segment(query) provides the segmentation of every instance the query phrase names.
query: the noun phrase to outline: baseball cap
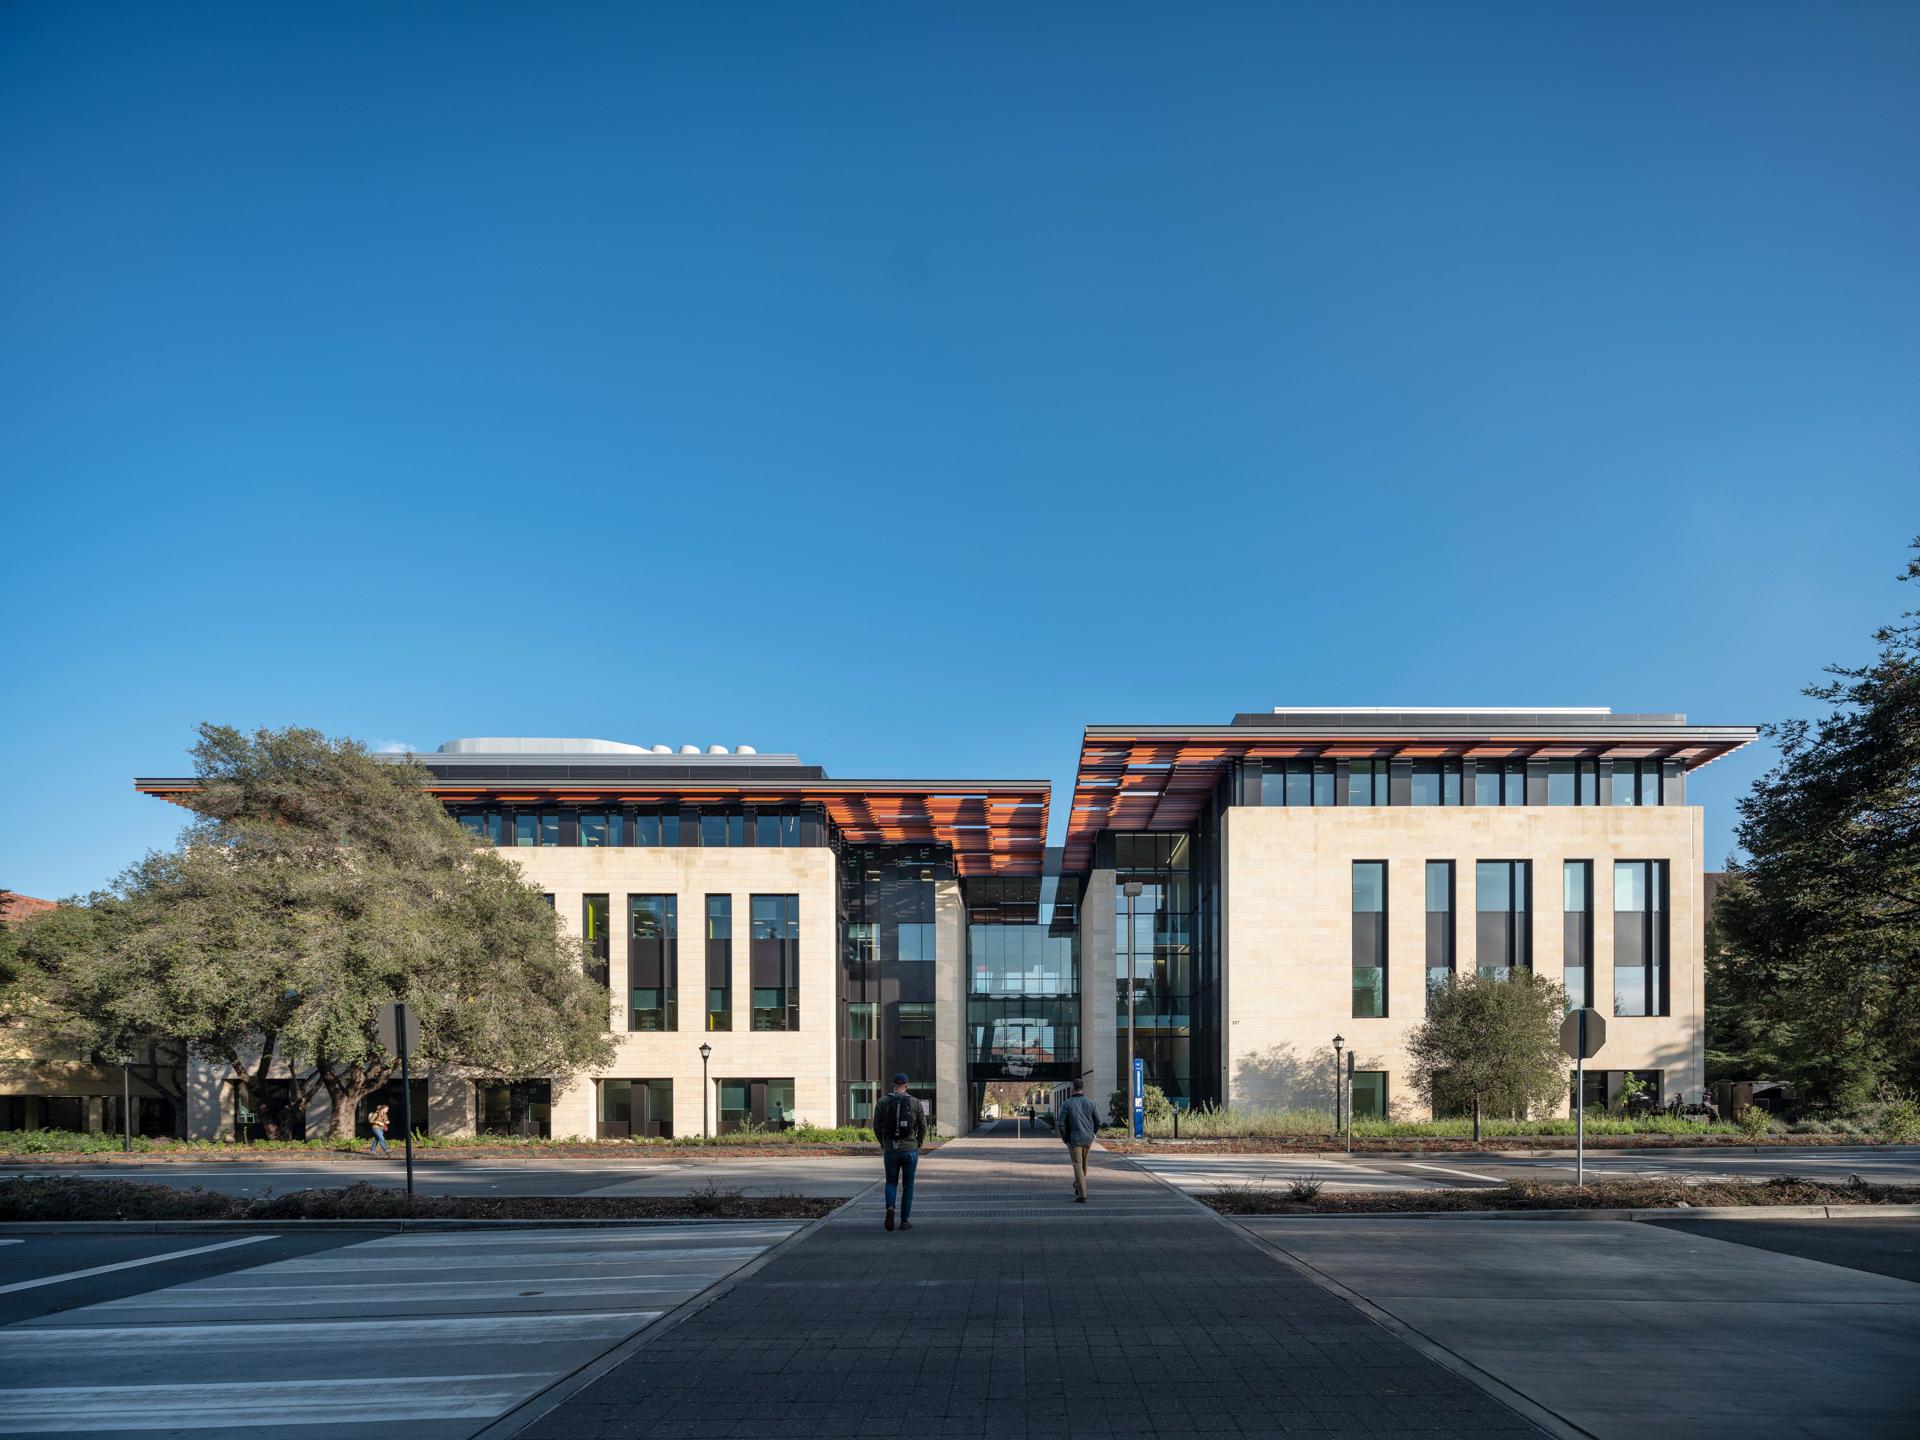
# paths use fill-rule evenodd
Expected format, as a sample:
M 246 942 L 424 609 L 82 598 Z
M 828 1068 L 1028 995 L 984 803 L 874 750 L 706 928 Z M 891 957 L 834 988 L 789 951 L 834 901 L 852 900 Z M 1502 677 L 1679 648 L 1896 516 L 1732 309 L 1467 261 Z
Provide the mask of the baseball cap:
M 909 1083 L 909 1077 L 903 1072 L 897 1073 L 891 1078 L 894 1085 L 903 1085 Z

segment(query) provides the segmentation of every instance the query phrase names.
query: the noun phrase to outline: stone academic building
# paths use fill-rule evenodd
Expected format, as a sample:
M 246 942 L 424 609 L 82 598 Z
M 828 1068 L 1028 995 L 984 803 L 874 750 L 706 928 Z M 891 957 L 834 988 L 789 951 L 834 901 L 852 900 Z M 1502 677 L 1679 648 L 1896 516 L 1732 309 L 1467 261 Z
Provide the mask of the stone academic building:
M 418 1083 L 416 1110 L 430 1130 L 617 1136 L 698 1134 L 702 1125 L 861 1123 L 892 1072 L 906 1072 L 944 1130 L 968 1124 L 989 1081 L 1084 1078 L 1100 1102 L 1122 1084 L 1130 974 L 1137 1054 L 1174 1102 L 1331 1108 L 1334 1036 L 1357 1057 L 1356 1114 L 1423 1114 L 1405 1076 L 1405 1038 L 1422 1017 L 1428 984 L 1457 970 L 1542 972 L 1608 1017 L 1607 1047 L 1588 1072 L 1589 1104 L 1617 1098 L 1629 1072 L 1663 1098 L 1697 1096 L 1703 1082 L 1702 810 L 1686 803 L 1689 773 L 1755 738 L 1753 729 L 1599 710 L 1278 710 L 1200 726 L 1087 727 L 1061 848 L 1047 848 L 1049 785 L 1041 780 L 835 779 L 796 756 L 584 740 L 468 739 L 422 756 L 437 795 L 479 843 L 503 847 L 588 947 L 621 1052 L 605 1073 L 502 1083 L 437 1073 Z M 224 1078 L 198 1069 L 190 1078 L 187 1129 L 206 1136 L 248 1127 Z M 141 778 L 142 792 L 178 796 L 192 780 Z

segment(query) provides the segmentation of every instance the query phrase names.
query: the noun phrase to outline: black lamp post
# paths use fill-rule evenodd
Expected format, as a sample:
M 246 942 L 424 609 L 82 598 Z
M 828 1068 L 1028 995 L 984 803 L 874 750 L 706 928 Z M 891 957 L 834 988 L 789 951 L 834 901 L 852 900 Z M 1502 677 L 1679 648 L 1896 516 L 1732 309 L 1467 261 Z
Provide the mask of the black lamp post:
M 1136 984 L 1134 902 L 1143 890 L 1140 882 L 1126 882 L 1123 887 L 1126 903 L 1127 928 L 1128 988 L 1127 1030 L 1128 1050 L 1122 1091 L 1126 1099 L 1128 1118 L 1126 1123 L 1130 1137 L 1135 1134 L 1136 1116 L 1134 1095 L 1136 1059 L 1135 1010 L 1135 994 Z
M 1341 1095 L 1342 1053 L 1345 1039 L 1337 1033 L 1332 1042 L 1335 1050 L 1335 1081 L 1334 1090 L 1336 1135 L 1342 1130 L 1342 1099 Z
M 703 1140 L 709 1137 L 709 1107 L 708 1064 L 712 1050 L 710 1044 L 704 1042 L 699 1048 L 703 1069 Z

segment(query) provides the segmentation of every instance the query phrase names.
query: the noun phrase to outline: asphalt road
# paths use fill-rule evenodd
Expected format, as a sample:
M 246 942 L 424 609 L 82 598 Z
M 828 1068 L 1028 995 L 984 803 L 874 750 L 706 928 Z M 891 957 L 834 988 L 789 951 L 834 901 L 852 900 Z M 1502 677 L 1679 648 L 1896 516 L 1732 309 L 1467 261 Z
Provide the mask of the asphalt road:
M 1227 1185 L 1257 1183 L 1280 1186 L 1296 1178 L 1318 1177 L 1330 1190 L 1421 1189 L 1491 1187 L 1513 1180 L 1565 1181 L 1574 1178 L 1573 1154 L 1536 1158 L 1497 1153 L 1444 1154 L 1407 1158 L 1369 1154 L 1309 1155 L 1183 1153 L 1170 1145 L 1166 1151 L 1132 1158 L 1152 1172 L 1190 1192 L 1212 1191 Z M 1697 1150 L 1589 1152 L 1587 1163 L 1588 1178 L 1763 1179 L 1786 1175 L 1843 1183 L 1854 1173 L 1874 1183 L 1920 1184 L 1920 1147 L 1812 1147 L 1736 1154 Z
M 90 1435 L 97 1440 L 229 1440 L 238 1434 L 284 1437 L 391 1437 L 400 1425 L 410 1440 L 463 1440 L 524 1399 L 617 1345 L 659 1315 L 754 1259 L 799 1226 L 789 1222 L 707 1222 L 584 1229 L 389 1233 L 4 1236 L 0 1242 L 0 1436 Z
M 684 1195 L 709 1183 L 755 1195 L 786 1193 L 817 1196 L 849 1196 L 881 1176 L 878 1154 L 872 1157 L 815 1156 L 650 1160 L 614 1164 L 553 1159 L 459 1161 L 447 1160 L 415 1161 L 416 1192 L 428 1194 L 502 1196 L 551 1195 Z M 44 1167 L 0 1166 L 0 1180 L 28 1174 L 135 1181 L 249 1196 L 314 1188 L 337 1188 L 361 1181 L 394 1188 L 405 1186 L 404 1163 L 350 1158 L 328 1162 L 220 1161 Z

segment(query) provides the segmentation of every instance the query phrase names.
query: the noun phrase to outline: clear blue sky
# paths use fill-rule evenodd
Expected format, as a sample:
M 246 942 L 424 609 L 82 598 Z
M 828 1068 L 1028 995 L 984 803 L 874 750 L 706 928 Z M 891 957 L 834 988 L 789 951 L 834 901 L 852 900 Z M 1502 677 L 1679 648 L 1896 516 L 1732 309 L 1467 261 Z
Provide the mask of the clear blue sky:
M 455 734 L 548 734 L 792 749 L 836 774 L 1070 778 L 1083 723 L 1212 722 L 1275 704 L 1603 704 L 1757 723 L 1804 711 L 1798 689 L 1912 599 L 1892 580 L 1920 523 L 1920 5 L 1557 5 L 125 5 L 48 2 L 0 8 L 0 606 L 0 745 L 8 773 L 0 884 L 52 897 L 96 885 L 177 831 L 180 812 L 131 792 L 133 774 L 178 773 L 196 721 L 291 725 L 430 747 Z M 1710 855 L 1730 846 L 1733 801 L 1766 761 L 1754 750 L 1703 772 Z

